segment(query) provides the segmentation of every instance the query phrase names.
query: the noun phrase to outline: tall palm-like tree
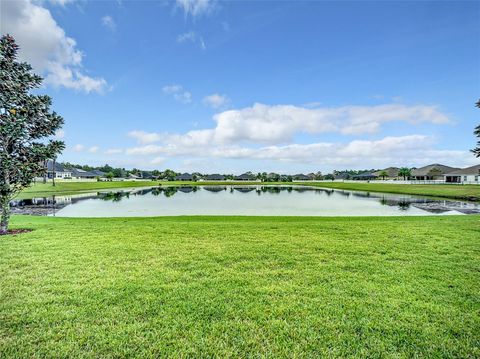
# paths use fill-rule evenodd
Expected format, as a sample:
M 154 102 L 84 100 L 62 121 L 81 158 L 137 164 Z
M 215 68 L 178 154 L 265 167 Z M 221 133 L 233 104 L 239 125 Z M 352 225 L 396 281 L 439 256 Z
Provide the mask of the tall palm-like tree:
M 411 177 L 411 171 L 410 169 L 406 167 L 401 167 L 398 172 L 398 176 L 402 176 L 404 179 L 405 180 L 410 177 Z

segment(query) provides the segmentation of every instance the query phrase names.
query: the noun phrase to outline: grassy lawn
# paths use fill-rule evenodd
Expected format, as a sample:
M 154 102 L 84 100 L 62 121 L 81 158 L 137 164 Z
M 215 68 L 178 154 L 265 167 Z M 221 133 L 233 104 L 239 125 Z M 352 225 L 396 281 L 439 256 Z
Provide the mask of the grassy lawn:
M 432 196 L 480 201 L 480 185 L 418 185 L 396 184 L 366 183 L 322 182 L 294 182 L 293 184 L 300 185 L 319 186 L 319 187 L 378 192 Z M 53 194 L 72 194 L 106 189 L 153 186 L 161 184 L 162 185 L 233 185 L 263 184 L 260 182 L 186 182 L 128 181 L 122 182 L 60 182 L 54 187 L 50 184 L 36 184 L 22 192 L 19 197 L 22 198 L 49 196 Z M 276 183 L 268 182 L 263 185 L 287 185 L 293 183 Z
M 34 228 L 31 233 L 0 238 L 0 357 L 152 357 L 165 356 L 188 357 L 314 357 L 325 356 L 348 357 L 480 357 L 480 216 L 358 218 L 230 217 L 197 217 L 78 219 L 14 216 L 12 228 Z

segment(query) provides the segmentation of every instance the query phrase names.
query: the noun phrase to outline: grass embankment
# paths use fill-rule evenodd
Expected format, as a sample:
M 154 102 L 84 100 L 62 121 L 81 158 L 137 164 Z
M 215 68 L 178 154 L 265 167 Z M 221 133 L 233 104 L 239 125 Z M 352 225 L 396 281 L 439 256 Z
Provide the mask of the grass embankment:
M 33 228 L 34 232 L 0 238 L 0 357 L 153 357 L 164 356 L 187 357 L 239 357 L 260 356 L 283 357 L 480 357 L 480 216 L 357 218 L 174 217 L 162 218 L 73 219 L 14 216 L 13 228 Z
M 134 187 L 141 187 L 159 185 L 245 185 L 253 184 L 272 185 L 287 185 L 291 184 L 313 186 L 351 190 L 392 193 L 430 196 L 448 198 L 476 201 L 480 201 L 480 185 L 455 185 L 439 184 L 435 185 L 423 184 L 416 185 L 406 184 L 361 183 L 343 182 L 295 182 L 291 183 L 279 182 L 280 183 L 267 182 L 263 183 L 259 182 L 186 182 L 130 181 L 123 182 L 60 182 L 54 187 L 50 184 L 36 184 L 21 193 L 19 198 L 26 198 L 36 196 L 46 196 L 66 194 L 71 194 L 108 189 Z

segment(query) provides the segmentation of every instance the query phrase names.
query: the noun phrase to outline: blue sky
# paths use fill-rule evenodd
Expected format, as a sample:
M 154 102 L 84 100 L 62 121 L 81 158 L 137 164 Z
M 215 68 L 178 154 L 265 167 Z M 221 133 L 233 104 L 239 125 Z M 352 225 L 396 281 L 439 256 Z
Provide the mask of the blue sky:
M 328 171 L 347 168 L 381 168 L 389 166 L 420 166 L 437 162 L 458 167 L 479 163 L 468 150 L 474 146 L 473 127 L 479 123 L 480 111 L 473 106 L 480 96 L 480 2 L 451 2 L 279 1 L 222 2 L 205 0 L 151 1 L 56 1 L 2 0 L 2 33 L 10 32 L 22 46 L 21 59 L 29 62 L 47 79 L 41 91 L 53 96 L 55 110 L 65 118 L 64 130 L 57 136 L 66 140 L 67 148 L 60 159 L 73 162 L 153 169 L 171 168 L 178 171 L 225 172 L 262 171 L 295 172 Z

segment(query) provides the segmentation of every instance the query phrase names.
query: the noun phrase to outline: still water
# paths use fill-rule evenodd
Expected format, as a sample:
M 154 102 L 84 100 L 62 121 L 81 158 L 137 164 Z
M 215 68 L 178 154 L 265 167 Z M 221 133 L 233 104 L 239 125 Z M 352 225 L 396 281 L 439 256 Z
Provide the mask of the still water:
M 19 213 L 68 217 L 128 217 L 194 215 L 205 215 L 310 216 L 374 216 L 467 214 L 480 213 L 480 204 L 451 200 L 442 200 L 416 196 L 316 188 L 301 186 L 204 186 L 194 187 L 190 186 L 170 187 L 157 187 L 96 192 L 72 196 L 61 196 L 13 201 L 11 205 L 14 213 Z

